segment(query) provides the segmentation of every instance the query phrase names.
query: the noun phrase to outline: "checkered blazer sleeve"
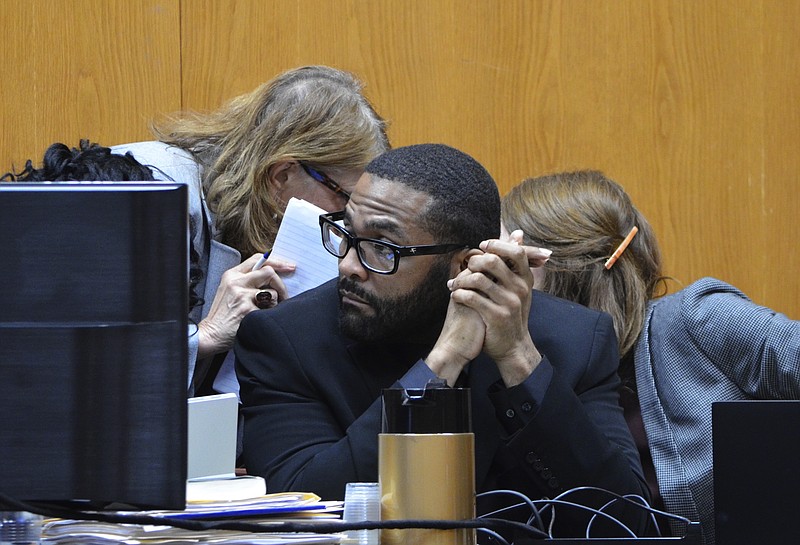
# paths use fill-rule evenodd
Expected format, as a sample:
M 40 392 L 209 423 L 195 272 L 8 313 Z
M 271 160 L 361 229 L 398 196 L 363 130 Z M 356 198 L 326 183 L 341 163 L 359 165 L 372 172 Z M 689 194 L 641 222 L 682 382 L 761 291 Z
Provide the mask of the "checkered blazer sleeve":
M 756 304 L 735 287 L 715 279 L 707 278 L 690 285 L 684 292 L 680 315 L 684 328 L 697 348 L 702 352 L 733 382 L 745 393 L 755 398 L 766 399 L 800 399 L 800 323 L 770 309 Z

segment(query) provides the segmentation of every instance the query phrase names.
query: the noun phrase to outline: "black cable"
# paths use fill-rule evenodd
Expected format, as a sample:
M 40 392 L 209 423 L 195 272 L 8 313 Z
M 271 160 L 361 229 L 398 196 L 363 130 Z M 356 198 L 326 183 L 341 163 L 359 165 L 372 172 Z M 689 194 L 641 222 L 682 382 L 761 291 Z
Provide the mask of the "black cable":
M 527 496 L 517 491 L 505 489 L 498 490 L 490 491 L 477 494 L 476 497 L 477 498 L 493 495 L 498 495 L 505 494 L 517 497 L 523 500 L 524 504 L 528 506 L 532 513 L 531 517 L 529 517 L 527 523 L 531 524 L 534 519 L 537 523 L 536 527 L 544 532 L 545 532 L 545 526 L 539 511 L 532 500 Z M 510 506 L 490 512 L 478 518 L 487 517 L 514 508 L 521 506 L 523 504 L 515 504 L 517 505 Z
M 615 517 L 600 510 L 588 507 L 577 503 L 561 500 L 551 499 L 553 500 L 541 500 L 551 505 L 564 505 L 581 509 L 593 513 L 595 517 L 600 516 L 605 518 L 613 523 L 615 523 L 632 538 L 638 537 L 627 525 Z M 587 534 L 591 527 L 587 526 Z
M 630 495 L 624 495 L 622 498 L 635 499 L 641 500 L 638 502 L 645 510 L 649 510 L 650 506 L 644 498 L 638 495 L 632 494 Z M 655 513 L 649 511 L 649 517 L 654 526 L 657 537 L 661 537 L 661 535 L 656 518 Z M 603 511 L 612 505 L 620 501 L 620 498 L 613 498 L 599 508 L 599 511 Z M 592 526 L 598 515 L 593 515 L 587 524 L 586 535 L 587 539 L 589 537 Z
M 480 493 L 477 497 L 497 493 L 507 493 L 521 498 L 523 502 L 494 511 L 479 518 L 459 521 L 414 519 L 353 522 L 312 520 L 276 522 L 247 523 L 240 520 L 209 520 L 187 519 L 162 516 L 144 515 L 138 512 L 129 515 L 116 512 L 88 511 L 63 507 L 45 503 L 26 503 L 10 497 L 0 492 L 0 504 L 13 510 L 32 512 L 50 518 L 96 521 L 114 524 L 165 525 L 188 530 L 228 530 L 260 533 L 277 532 L 336 533 L 353 530 L 396 529 L 478 529 L 494 536 L 497 530 L 517 531 L 525 535 L 547 539 L 551 538 L 550 532 L 544 531 L 541 514 L 552 509 L 551 522 L 555 514 L 555 505 L 568 505 L 594 514 L 587 526 L 587 538 L 594 520 L 599 516 L 616 523 L 629 535 L 636 537 L 635 533 L 623 523 L 602 510 L 617 501 L 623 501 L 648 512 L 690 524 L 689 518 L 652 508 L 640 496 L 623 496 L 601 488 L 588 486 L 574 488 L 564 492 L 553 499 L 532 500 L 517 491 L 503 490 Z M 593 491 L 605 493 L 613 499 L 598 510 L 584 505 L 560 499 L 581 491 Z M 512 508 L 527 506 L 534 512 L 528 523 L 535 519 L 541 527 L 537 528 L 528 524 L 489 516 Z M 540 510 L 535 506 L 544 504 Z
M 573 488 L 564 492 L 554 499 L 560 499 L 574 493 L 584 491 L 595 491 L 604 493 L 609 496 L 618 499 L 651 513 L 659 515 L 689 524 L 691 520 L 683 516 L 671 513 L 654 508 L 645 502 L 634 501 L 631 497 L 635 497 L 644 500 L 640 496 L 634 495 L 621 495 L 603 488 L 587 486 Z
M 637 495 L 621 495 L 603 488 L 588 486 L 571 488 L 552 499 L 531 500 L 523 494 L 512 490 L 502 490 L 490 491 L 478 494 L 477 497 L 492 495 L 496 493 L 506 493 L 520 498 L 524 502 L 509 505 L 482 515 L 486 517 L 495 516 L 504 512 L 527 506 L 534 513 L 528 520 L 528 524 L 532 524 L 535 518 L 538 527 L 552 539 L 552 527 L 555 517 L 555 505 L 563 505 L 578 508 L 593 514 L 587 526 L 585 535 L 588 539 L 594 521 L 599 517 L 605 518 L 616 524 L 629 536 L 636 537 L 635 533 L 625 524 L 606 512 L 604 510 L 614 503 L 622 501 L 634 506 L 647 512 L 654 524 L 656 531 L 660 534 L 655 517 L 659 515 L 689 524 L 690 520 L 682 516 L 659 510 L 650 506 L 645 499 Z M 578 503 L 565 501 L 561 499 L 582 491 L 601 492 L 613 498 L 597 510 Z M 548 510 L 552 511 L 549 529 L 545 531 L 545 524 L 540 516 Z M 541 505 L 541 510 L 535 506 Z
M 249 523 L 238 520 L 190 520 L 165 516 L 95 512 L 88 512 L 45 504 L 21 502 L 0 492 L 0 503 L 14 510 L 31 512 L 50 518 L 96 521 L 117 524 L 152 525 L 166 525 L 188 530 L 230 530 L 243 532 L 262 533 L 276 532 L 291 533 L 299 532 L 324 534 L 344 532 L 350 530 L 395 529 L 436 529 L 440 530 L 467 529 L 512 530 L 536 537 L 542 537 L 546 535 L 539 530 L 523 523 L 501 519 L 435 520 L 417 519 L 351 522 L 310 520 L 293 522 L 288 521 L 260 523 Z
M 506 539 L 502 537 L 499 533 L 493 531 L 485 528 L 478 528 L 477 531 L 488 535 L 497 541 L 502 545 L 510 545 Z

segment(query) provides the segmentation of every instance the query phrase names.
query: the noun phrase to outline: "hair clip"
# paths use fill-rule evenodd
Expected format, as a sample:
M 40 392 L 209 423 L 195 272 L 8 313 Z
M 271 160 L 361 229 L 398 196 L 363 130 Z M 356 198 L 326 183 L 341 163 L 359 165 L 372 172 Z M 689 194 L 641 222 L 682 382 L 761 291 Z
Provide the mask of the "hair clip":
M 638 226 L 633 226 L 629 233 L 616 249 L 611 256 L 605 263 L 605 269 L 610 269 L 626 249 L 638 231 Z

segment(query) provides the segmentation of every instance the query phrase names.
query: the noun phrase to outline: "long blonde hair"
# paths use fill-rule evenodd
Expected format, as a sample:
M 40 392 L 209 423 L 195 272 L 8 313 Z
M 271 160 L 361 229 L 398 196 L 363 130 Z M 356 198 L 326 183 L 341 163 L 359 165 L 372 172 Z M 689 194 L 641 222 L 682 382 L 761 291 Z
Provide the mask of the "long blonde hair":
M 245 256 L 271 247 L 283 211 L 269 191 L 269 169 L 279 161 L 291 159 L 306 162 L 320 169 L 363 169 L 369 161 L 389 148 L 385 123 L 362 93 L 363 85 L 350 73 L 324 66 L 307 66 L 288 71 L 248 93 L 235 98 L 219 110 L 209 113 L 183 112 L 175 114 L 152 127 L 159 140 L 189 151 L 203 168 L 203 186 L 209 207 L 214 214 L 219 240 L 237 249 Z
M 509 232 L 518 229 L 523 230 L 525 243 L 550 249 L 554 252 L 546 264 L 542 291 L 606 312 L 611 315 L 618 338 L 620 356 L 624 358 L 634 346 L 642 328 L 649 300 L 656 296 L 656 290 L 661 279 L 661 256 L 653 230 L 645 218 L 634 206 L 623 188 L 597 171 L 587 170 L 553 174 L 525 180 L 510 191 L 502 200 L 502 221 Z M 609 270 L 604 267 L 606 261 L 635 225 L 639 230 L 624 252 Z

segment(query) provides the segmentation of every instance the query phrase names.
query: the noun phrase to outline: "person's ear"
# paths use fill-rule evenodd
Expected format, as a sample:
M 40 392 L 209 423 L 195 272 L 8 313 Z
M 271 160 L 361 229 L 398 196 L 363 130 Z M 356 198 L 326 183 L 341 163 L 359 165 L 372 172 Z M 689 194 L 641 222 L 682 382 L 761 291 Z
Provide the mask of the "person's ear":
M 451 266 L 451 277 L 454 277 L 467 268 L 469 260 L 473 255 L 479 255 L 483 253 L 480 249 L 472 248 L 459 250 L 454 256 Z
M 268 179 L 271 188 L 275 194 L 279 194 L 289 180 L 289 173 L 293 166 L 296 165 L 296 161 L 290 160 L 280 160 L 268 168 Z

